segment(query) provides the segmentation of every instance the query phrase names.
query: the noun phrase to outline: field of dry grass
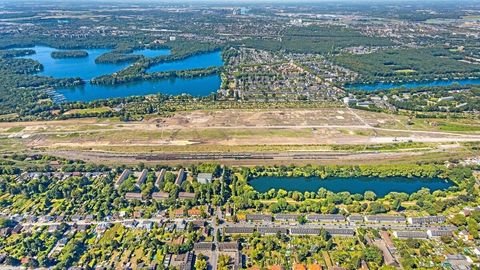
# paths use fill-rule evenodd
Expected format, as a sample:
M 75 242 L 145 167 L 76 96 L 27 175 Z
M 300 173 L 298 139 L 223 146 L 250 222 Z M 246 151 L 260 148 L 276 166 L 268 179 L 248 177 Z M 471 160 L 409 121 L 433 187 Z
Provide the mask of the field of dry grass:
M 324 108 L 326 109 L 242 110 L 230 110 L 179 112 L 170 117 L 150 117 L 144 121 L 122 122 L 117 119 L 96 119 L 92 118 L 57 121 L 0 123 L 0 138 L 6 142 L 0 151 L 7 152 L 15 148 L 30 151 L 49 152 L 53 151 L 82 152 L 101 152 L 139 154 L 144 153 L 194 152 L 274 152 L 299 151 L 338 151 L 357 152 L 361 151 L 399 153 L 403 155 L 407 153 L 431 153 L 448 151 L 466 154 L 463 150 L 462 144 L 468 142 L 480 142 L 480 121 L 476 119 L 444 119 L 440 120 L 428 119 L 415 119 L 409 122 L 406 116 L 370 112 L 340 108 Z

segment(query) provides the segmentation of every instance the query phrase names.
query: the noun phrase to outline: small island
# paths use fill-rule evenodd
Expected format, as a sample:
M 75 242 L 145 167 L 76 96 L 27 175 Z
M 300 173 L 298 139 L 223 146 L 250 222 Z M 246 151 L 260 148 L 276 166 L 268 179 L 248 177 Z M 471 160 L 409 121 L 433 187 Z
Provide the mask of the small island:
M 87 51 L 75 50 L 72 50 L 68 51 L 55 51 L 51 53 L 51 57 L 55 59 L 72 58 L 81 58 L 88 57 L 88 55 L 89 55 Z
M 4 50 L 0 51 L 0 58 L 10 58 L 21 57 L 35 54 L 36 53 L 35 50 L 29 49 L 17 49 L 13 50 Z
M 95 63 L 100 64 L 116 64 L 129 62 L 133 62 L 138 60 L 143 57 L 140 55 L 130 54 L 126 54 L 114 52 L 110 52 L 101 55 L 95 59 Z

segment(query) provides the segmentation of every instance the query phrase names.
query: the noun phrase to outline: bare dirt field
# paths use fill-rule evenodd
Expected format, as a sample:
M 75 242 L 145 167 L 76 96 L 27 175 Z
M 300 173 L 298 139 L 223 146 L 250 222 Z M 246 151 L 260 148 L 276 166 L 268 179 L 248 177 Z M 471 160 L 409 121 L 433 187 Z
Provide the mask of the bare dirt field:
M 101 153 L 110 153 L 105 158 L 138 162 L 138 156 L 144 154 L 173 153 L 270 153 L 274 157 L 262 158 L 266 160 L 319 160 L 323 156 L 318 154 L 300 158 L 281 154 L 293 151 L 322 153 L 342 150 L 335 159 L 356 160 L 403 157 L 410 155 L 420 156 L 431 152 L 464 152 L 462 143 L 480 143 L 480 121 L 474 119 L 436 120 L 426 119 L 418 120 L 412 124 L 406 116 L 393 115 L 340 108 L 326 109 L 232 110 L 179 112 L 171 117 L 150 117 L 142 121 L 122 122 L 115 119 L 77 119 L 58 121 L 0 123 L 0 137 L 6 142 L 0 151 L 5 152 L 11 151 L 7 144 L 18 146 L 26 151 L 66 154 L 80 158 L 100 159 Z M 209 159 L 190 155 L 189 158 L 176 157 L 169 160 L 200 160 Z M 217 157 L 212 160 L 238 160 L 242 158 Z M 157 159 L 149 157 L 140 160 L 153 161 Z M 129 154 L 122 158 L 117 154 Z

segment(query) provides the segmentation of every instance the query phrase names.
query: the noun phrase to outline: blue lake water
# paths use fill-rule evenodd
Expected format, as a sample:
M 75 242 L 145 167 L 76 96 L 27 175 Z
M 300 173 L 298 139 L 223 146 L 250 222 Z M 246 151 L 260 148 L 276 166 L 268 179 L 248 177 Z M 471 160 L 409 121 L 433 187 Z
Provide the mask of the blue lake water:
M 88 81 L 96 77 L 113 73 L 128 67 L 132 63 L 106 64 L 96 64 L 95 59 L 99 56 L 111 50 L 108 49 L 86 49 L 89 55 L 83 58 L 71 58 L 55 59 L 51 57 L 51 52 L 59 50 L 54 48 L 43 46 L 36 46 L 31 49 L 36 50 L 36 54 L 23 57 L 36 60 L 44 66 L 44 70 L 37 75 L 59 78 L 79 77 L 86 81 L 85 85 L 77 87 L 61 89 L 55 89 L 59 95 L 54 98 L 58 101 L 89 101 L 101 99 L 125 97 L 130 96 L 155 94 L 160 93 L 176 95 L 185 93 L 195 96 L 206 96 L 219 89 L 221 82 L 219 74 L 193 78 L 176 78 L 153 81 L 144 81 L 121 84 L 113 86 L 101 85 L 92 85 Z M 166 62 L 155 66 L 156 71 L 185 70 L 199 68 L 203 68 L 223 65 L 220 51 L 197 55 L 178 61 Z M 170 50 L 166 49 L 156 50 L 144 49 L 134 51 L 133 54 L 139 54 L 149 57 L 154 57 L 170 54 Z
M 480 79 L 461 79 L 459 80 L 441 80 L 418 82 L 392 83 L 386 83 L 364 84 L 357 84 L 347 85 L 345 89 L 352 90 L 375 91 L 384 90 L 388 90 L 396 88 L 405 88 L 410 89 L 422 87 L 434 87 L 451 86 L 455 84 L 462 85 L 480 85 Z
M 207 76 L 187 79 L 179 78 L 170 79 L 155 81 L 142 81 L 122 84 L 113 86 L 107 85 L 93 85 L 89 83 L 85 84 L 85 85 L 72 88 L 58 89 L 57 93 L 61 94 L 68 101 L 89 101 L 101 99 L 116 98 L 131 96 L 139 96 L 159 93 L 175 95 L 179 95 L 185 93 L 194 93 L 195 96 L 206 96 L 217 90 L 221 82 L 220 76 L 216 75 Z
M 210 67 L 218 67 L 223 66 L 223 62 L 220 51 L 216 51 L 214 52 L 200 54 L 189 57 L 182 60 L 175 61 L 162 63 L 154 66 L 149 69 L 148 72 L 157 72 L 174 71 L 194 69 Z
M 391 192 L 404 192 L 410 194 L 424 187 L 429 188 L 432 192 L 436 190 L 443 190 L 449 188 L 454 183 L 437 178 L 428 179 L 424 178 L 390 177 L 386 178 L 374 177 L 352 177 L 348 178 L 334 177 L 323 179 L 311 177 L 310 178 L 302 177 L 258 177 L 249 181 L 249 184 L 256 190 L 260 192 L 265 192 L 271 189 L 283 189 L 287 191 L 313 192 L 317 192 L 321 187 L 333 192 L 342 192 L 346 191 L 352 194 L 362 194 L 366 191 L 373 191 L 377 196 L 382 197 Z

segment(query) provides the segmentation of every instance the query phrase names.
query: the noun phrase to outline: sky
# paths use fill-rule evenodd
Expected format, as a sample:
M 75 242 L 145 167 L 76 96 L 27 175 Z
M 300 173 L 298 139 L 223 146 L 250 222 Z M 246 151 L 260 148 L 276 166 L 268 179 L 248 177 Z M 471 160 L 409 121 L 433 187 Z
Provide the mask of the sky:
M 267 2 L 272 3 L 301 3 L 324 2 L 331 2 L 346 3 L 350 2 L 354 3 L 363 2 L 373 2 L 392 3 L 407 2 L 418 3 L 419 0 L 0 0 L 0 3 L 13 2 L 39 2 L 37 3 L 46 2 L 117 2 L 132 3 L 153 2 L 172 3 L 170 4 L 179 3 L 183 3 L 187 2 L 196 3 L 229 3 L 233 2 L 256 3 L 263 3 Z M 459 0 L 421 0 L 420 2 L 426 3 L 427 2 L 456 2 Z M 460 0 L 464 2 L 480 3 L 480 0 Z

